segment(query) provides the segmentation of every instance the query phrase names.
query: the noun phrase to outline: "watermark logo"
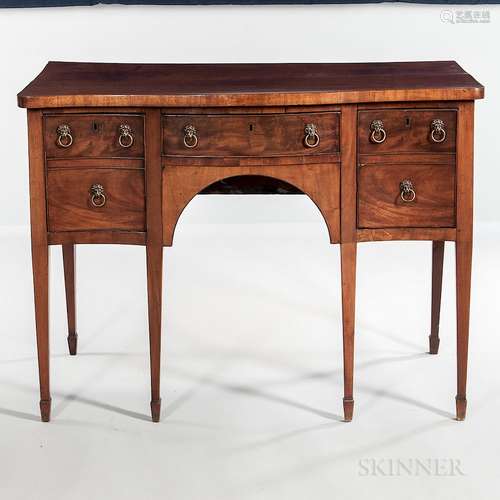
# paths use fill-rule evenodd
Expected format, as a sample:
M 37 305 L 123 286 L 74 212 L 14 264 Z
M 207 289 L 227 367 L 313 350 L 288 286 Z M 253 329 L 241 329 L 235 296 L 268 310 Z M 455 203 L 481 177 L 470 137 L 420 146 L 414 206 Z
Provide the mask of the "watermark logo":
M 464 469 L 460 459 L 452 458 L 384 458 L 380 459 L 370 458 L 359 459 L 358 466 L 358 476 L 398 477 L 423 477 L 421 476 L 449 477 L 466 476 Z
M 489 10 L 442 10 L 440 16 L 442 22 L 450 24 L 482 24 L 491 22 L 491 15 Z

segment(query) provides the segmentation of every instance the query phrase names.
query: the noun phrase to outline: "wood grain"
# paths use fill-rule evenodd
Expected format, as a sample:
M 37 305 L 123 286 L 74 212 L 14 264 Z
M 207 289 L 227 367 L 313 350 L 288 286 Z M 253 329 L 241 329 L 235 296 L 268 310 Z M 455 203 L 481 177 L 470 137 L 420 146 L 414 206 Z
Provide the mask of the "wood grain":
M 360 154 L 403 153 L 451 153 L 455 151 L 456 133 L 456 111 L 443 109 L 416 110 L 406 109 L 382 109 L 359 112 L 358 121 L 358 145 Z M 446 133 L 445 140 L 439 143 L 433 142 L 431 138 L 431 124 L 434 119 L 439 119 L 443 120 Z M 370 137 L 372 132 L 371 125 L 374 120 L 382 120 L 386 136 L 385 141 L 379 144 L 371 141 Z
M 206 115 L 168 115 L 163 118 L 163 153 L 172 156 L 205 157 L 259 156 L 296 156 L 338 153 L 339 145 L 339 113 L 310 113 L 284 114 Z M 316 148 L 307 147 L 304 142 L 305 134 L 304 130 L 307 123 L 316 125 L 320 139 Z M 189 124 L 196 128 L 198 140 L 196 147 L 189 148 L 184 145 L 184 127 Z
M 470 307 L 472 256 L 473 221 L 473 148 L 474 126 L 474 102 L 469 102 L 459 103 L 459 109 L 457 133 L 457 236 L 455 245 L 456 253 L 456 296 L 457 318 L 457 389 L 456 404 L 457 420 L 465 419 L 467 403 L 466 394 Z
M 308 64 L 127 64 L 50 62 L 39 76 L 18 95 L 18 102 L 21 107 L 42 108 L 93 106 L 128 106 L 151 107 L 186 106 L 267 106 L 310 105 L 392 101 L 462 100 L 483 98 L 484 88 L 454 61 L 427 62 Z
M 162 210 L 162 178 L 160 154 L 161 148 L 160 117 L 160 110 L 151 110 L 146 112 L 146 131 L 148 139 L 146 146 L 146 160 L 147 240 L 146 244 L 147 266 L 148 309 L 150 348 L 151 390 L 151 413 L 153 422 L 159 422 L 161 408 L 160 385 L 161 338 L 163 253 Z
M 122 231 L 90 230 L 92 231 L 74 231 L 48 232 L 48 243 L 51 245 L 74 244 L 109 244 L 132 245 L 146 245 L 146 232 Z
M 47 177 L 48 228 L 50 232 L 64 231 L 107 230 L 122 230 L 145 231 L 145 199 L 144 176 L 143 172 L 138 170 L 127 171 L 123 169 L 67 169 L 65 170 L 48 170 Z M 89 190 L 93 184 L 100 184 L 105 188 L 106 202 L 104 206 L 98 208 L 91 205 Z
M 340 112 L 340 105 L 333 105 L 319 105 L 297 106 L 293 105 L 281 106 L 247 106 L 243 105 L 226 107 L 212 107 L 208 106 L 200 107 L 184 107 L 180 106 L 174 107 L 165 107 L 161 110 L 163 115 L 190 114 L 195 115 L 227 114 L 270 114 L 293 113 Z
M 46 155 L 50 158 L 97 157 L 144 157 L 144 119 L 141 115 L 127 114 L 95 114 L 83 113 L 79 114 L 45 115 L 44 120 L 44 131 Z M 66 148 L 59 146 L 57 142 L 58 138 L 57 129 L 60 124 L 66 124 L 70 127 L 73 140 L 72 145 Z M 119 128 L 122 123 L 128 125 L 132 128 L 133 144 L 129 147 L 122 147 L 119 143 L 120 133 Z
M 393 153 L 371 154 L 362 154 L 358 155 L 358 166 L 361 167 L 376 164 L 396 164 L 400 165 L 405 164 L 413 164 L 417 163 L 427 165 L 437 164 L 441 165 L 445 164 L 455 166 L 456 156 L 454 153 L 415 153 Z
M 70 244 L 66 244 L 62 246 L 65 286 L 66 303 L 67 311 L 68 333 L 67 339 L 69 351 L 71 355 L 76 355 L 77 351 L 77 345 L 78 337 L 76 329 L 76 307 L 75 264 L 75 245 Z
M 433 241 L 432 248 L 432 276 L 431 309 L 431 332 L 429 338 L 429 354 L 438 354 L 440 341 L 439 336 L 439 327 L 441 303 L 442 283 L 443 270 L 444 248 L 445 244 L 444 241 Z
M 249 156 L 243 157 L 189 157 L 163 156 L 162 161 L 164 166 L 169 165 L 209 166 L 225 166 L 229 167 L 234 166 L 253 166 L 257 167 L 266 166 L 275 167 L 283 165 L 298 165 L 315 164 L 336 163 L 340 163 L 340 152 L 330 154 L 311 155 L 295 156 L 257 156 L 253 157 Z
M 343 400 L 344 414 L 344 421 L 352 421 L 354 403 L 353 394 L 354 354 L 355 320 L 356 261 L 357 245 L 356 222 L 356 136 L 352 133 L 356 124 L 356 106 L 350 105 L 342 107 L 341 138 L 341 152 L 342 156 L 341 171 L 341 271 L 342 297 L 343 347 L 344 371 L 344 396 Z
M 455 241 L 456 237 L 456 228 L 384 228 L 382 229 L 358 229 L 357 234 L 358 243 L 359 242 L 392 241 L 403 240 L 418 240 L 441 241 Z
M 171 246 L 176 225 L 181 214 L 191 199 L 209 186 L 224 179 L 236 176 L 264 176 L 274 178 L 291 184 L 310 197 L 319 209 L 327 225 L 331 243 L 340 242 L 340 169 L 338 164 L 314 164 L 312 165 L 297 165 L 275 166 L 249 167 L 180 166 L 166 165 L 163 172 L 163 245 Z
M 81 169 L 90 168 L 95 169 L 99 168 L 110 169 L 108 168 L 117 169 L 122 168 L 128 170 L 144 170 L 144 159 L 101 158 L 71 158 L 69 159 L 63 158 L 57 159 L 49 159 L 46 161 L 47 169 Z
M 369 103 L 358 103 L 358 112 L 370 110 L 404 109 L 412 109 L 417 110 L 434 109 L 457 110 L 457 103 L 452 101 L 443 100 L 439 101 L 433 100 L 426 101 L 415 101 L 411 102 L 407 101 L 393 102 L 389 101 L 385 102 Z
M 45 166 L 44 161 L 42 115 L 40 111 L 30 110 L 28 114 L 29 158 L 30 212 L 32 261 L 34 289 L 35 319 L 39 372 L 41 421 L 46 422 L 50 421 L 51 406 L 50 383 L 49 327 L 49 255 L 47 237 L 47 224 L 45 194 Z
M 392 164 L 367 165 L 358 169 L 358 228 L 423 227 L 455 227 L 455 169 L 452 165 Z M 417 197 L 413 202 L 404 202 L 401 197 L 400 183 L 406 179 L 411 180 Z

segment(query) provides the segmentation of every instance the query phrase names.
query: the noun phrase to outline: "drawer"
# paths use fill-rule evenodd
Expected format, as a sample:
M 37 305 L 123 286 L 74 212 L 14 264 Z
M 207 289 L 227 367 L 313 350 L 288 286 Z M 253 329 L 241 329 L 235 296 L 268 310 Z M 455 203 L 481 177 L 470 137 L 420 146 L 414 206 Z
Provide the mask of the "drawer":
M 144 173 L 140 170 L 108 169 L 104 168 L 86 169 L 66 169 L 49 169 L 47 173 L 47 193 L 48 227 L 49 232 L 66 231 L 99 230 L 122 230 L 145 231 L 145 198 Z
M 445 165 L 407 164 L 403 165 L 393 164 L 373 164 L 358 167 L 358 228 L 423 227 L 455 227 L 455 167 L 449 164 Z
M 425 153 L 451 153 L 455 151 L 456 131 L 456 111 L 443 109 L 410 110 L 406 109 L 378 109 L 380 110 L 359 111 L 358 116 L 358 148 L 360 153 L 371 154 L 406 152 Z
M 339 149 L 339 112 L 319 112 L 315 113 L 244 115 L 166 115 L 163 119 L 163 154 L 174 156 L 211 157 L 272 156 L 293 156 L 337 153 Z
M 46 115 L 44 119 L 44 137 L 46 156 L 51 158 L 90 157 L 144 157 L 144 120 L 141 115 L 123 114 L 59 114 L 57 115 Z

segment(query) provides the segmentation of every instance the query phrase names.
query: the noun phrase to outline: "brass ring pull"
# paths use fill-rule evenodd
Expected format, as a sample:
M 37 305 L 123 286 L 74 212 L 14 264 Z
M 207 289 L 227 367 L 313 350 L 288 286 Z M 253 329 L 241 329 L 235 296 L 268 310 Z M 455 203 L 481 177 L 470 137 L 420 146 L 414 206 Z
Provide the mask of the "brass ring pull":
M 320 137 L 318 133 L 317 126 L 314 124 L 306 124 L 304 131 L 305 135 L 304 140 L 304 145 L 310 148 L 314 148 L 318 146 L 320 142 Z
M 57 141 L 57 145 L 63 148 L 69 148 L 73 143 L 73 139 L 69 125 L 65 124 L 62 124 L 57 127 L 57 132 L 58 136 Z
M 184 127 L 184 138 L 183 140 L 185 147 L 190 148 L 195 148 L 198 144 L 197 130 L 196 129 L 193 125 L 189 124 Z
M 387 134 L 384 128 L 383 120 L 377 120 L 372 121 L 370 127 L 371 131 L 370 140 L 372 143 L 381 144 L 386 140 Z
M 106 203 L 106 197 L 103 186 L 99 184 L 94 184 L 89 188 L 90 199 L 91 203 L 94 207 L 99 208 L 103 207 Z
M 414 201 L 416 197 L 416 192 L 415 192 L 413 184 L 412 184 L 411 180 L 406 179 L 400 182 L 400 196 L 403 202 L 410 203 Z
M 445 125 L 442 119 L 434 119 L 431 123 L 431 137 L 432 141 L 436 143 L 440 143 L 444 142 L 446 138 L 446 134 Z
M 129 148 L 133 145 L 134 141 L 134 138 L 132 134 L 132 130 L 130 126 L 126 124 L 121 124 L 119 127 L 119 131 L 120 133 L 118 141 L 121 147 L 125 148 Z

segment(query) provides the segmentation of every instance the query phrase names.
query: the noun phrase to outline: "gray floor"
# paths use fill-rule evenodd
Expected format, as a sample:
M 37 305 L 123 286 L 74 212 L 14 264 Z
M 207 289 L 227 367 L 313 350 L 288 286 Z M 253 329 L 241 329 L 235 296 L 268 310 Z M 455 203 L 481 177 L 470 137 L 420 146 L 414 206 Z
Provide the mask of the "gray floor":
M 328 245 L 325 227 L 320 223 L 194 224 L 187 214 L 179 227 L 174 248 L 165 250 L 165 267 L 162 387 L 163 403 L 161 424 L 149 422 L 149 382 L 144 249 L 131 247 L 78 247 L 79 356 L 70 358 L 66 350 L 66 329 L 60 248 L 52 249 L 51 325 L 53 420 L 50 424 L 39 423 L 29 246 L 26 230 L 4 231 L 0 243 L 0 477 L 1 499 L 160 499 L 185 500 L 284 499 L 491 499 L 499 485 L 497 460 L 500 449 L 496 420 L 500 406 L 498 364 L 498 306 L 500 231 L 494 226 L 478 226 L 475 251 L 467 421 L 454 421 L 455 363 L 454 257 L 451 243 L 446 248 L 440 355 L 426 355 L 430 311 L 430 243 L 363 244 L 359 246 L 355 395 L 355 418 L 351 424 L 341 423 L 342 357 L 338 247 Z

